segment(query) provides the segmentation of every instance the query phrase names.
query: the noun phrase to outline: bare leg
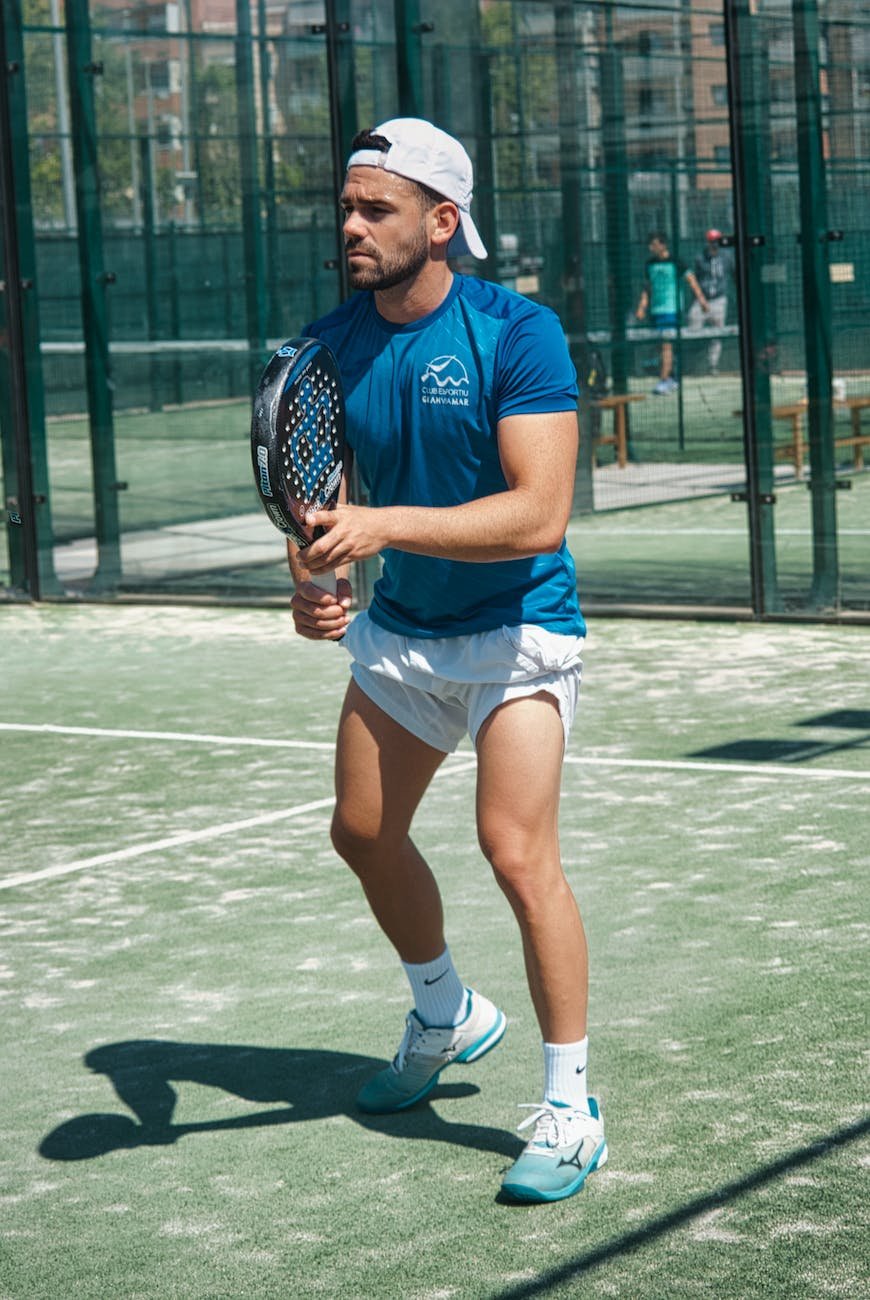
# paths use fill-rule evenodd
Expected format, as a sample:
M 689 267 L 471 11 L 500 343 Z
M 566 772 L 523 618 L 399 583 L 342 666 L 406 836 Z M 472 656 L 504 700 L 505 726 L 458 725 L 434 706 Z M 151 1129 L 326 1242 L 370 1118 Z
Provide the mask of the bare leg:
M 727 311 L 727 297 L 723 295 L 711 303 L 711 309 L 709 315 L 709 323 L 715 328 L 721 330 L 725 327 Z M 717 372 L 719 365 L 723 346 L 721 338 L 716 338 L 710 342 L 708 357 L 711 372 Z
M 578 1042 L 585 1037 L 588 990 L 588 961 L 585 934 L 577 905 L 562 869 L 558 837 L 558 809 L 563 749 L 563 728 L 553 697 L 543 694 L 500 705 L 487 719 L 478 736 L 477 820 L 481 847 L 513 909 L 521 930 L 529 988 L 544 1041 L 552 1043 Z
M 673 347 L 670 341 L 663 341 L 661 347 L 661 362 L 660 375 L 661 379 L 666 379 L 671 377 L 673 366 Z
M 404 962 L 419 963 L 433 960 L 444 951 L 443 912 L 436 880 L 408 834 L 412 819 L 422 796 L 446 754 L 425 744 L 392 720 L 352 681 L 349 685 L 339 726 L 336 765 L 337 800 L 331 835 L 337 852 L 358 876 L 374 916 Z

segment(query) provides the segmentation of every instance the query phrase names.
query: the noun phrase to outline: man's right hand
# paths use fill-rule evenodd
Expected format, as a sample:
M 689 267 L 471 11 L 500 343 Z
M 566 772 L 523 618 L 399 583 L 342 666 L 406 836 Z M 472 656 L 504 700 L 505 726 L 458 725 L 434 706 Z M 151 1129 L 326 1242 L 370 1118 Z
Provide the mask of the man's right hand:
M 320 640 L 339 640 L 344 634 L 350 620 L 350 609 L 352 601 L 352 587 L 348 579 L 338 578 L 336 595 L 323 591 L 313 580 L 303 581 L 297 587 L 291 600 L 291 610 L 296 632 L 307 639 Z

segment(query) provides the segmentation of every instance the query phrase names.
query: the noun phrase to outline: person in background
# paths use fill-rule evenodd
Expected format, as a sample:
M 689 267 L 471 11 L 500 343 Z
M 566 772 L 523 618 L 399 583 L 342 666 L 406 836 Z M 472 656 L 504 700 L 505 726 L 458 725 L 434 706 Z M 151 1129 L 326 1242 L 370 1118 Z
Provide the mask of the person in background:
M 688 326 L 694 330 L 706 327 L 720 331 L 725 327 L 728 302 L 728 281 L 734 277 L 734 258 L 730 250 L 721 247 L 722 233 L 714 228 L 707 231 L 705 237 L 705 246 L 696 259 L 694 265 L 694 274 L 706 302 L 706 307 L 698 297 L 691 303 L 688 314 Z M 722 338 L 714 335 L 710 340 L 707 353 L 709 374 L 715 376 L 718 372 L 722 349 Z
M 675 391 L 679 385 L 673 374 L 673 333 L 678 327 L 682 307 L 680 291 L 681 282 L 684 278 L 699 305 L 706 311 L 708 304 L 695 274 L 671 256 L 666 235 L 660 231 L 654 231 L 649 236 L 648 247 L 650 256 L 645 266 L 644 282 L 635 315 L 639 322 L 644 320 L 648 311 L 651 325 L 661 333 L 660 378 L 653 391 L 657 395 L 666 395 Z

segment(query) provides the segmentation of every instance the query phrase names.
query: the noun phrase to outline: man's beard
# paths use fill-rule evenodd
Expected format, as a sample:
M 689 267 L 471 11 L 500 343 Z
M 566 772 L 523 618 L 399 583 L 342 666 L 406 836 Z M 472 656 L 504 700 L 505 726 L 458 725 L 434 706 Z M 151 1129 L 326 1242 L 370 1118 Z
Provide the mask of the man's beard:
M 405 245 L 386 254 L 375 248 L 364 247 L 370 259 L 362 263 L 348 262 L 349 281 L 352 288 L 370 290 L 386 290 L 412 279 L 422 270 L 429 258 L 428 240 L 422 226 Z M 348 251 L 361 245 L 351 245 Z

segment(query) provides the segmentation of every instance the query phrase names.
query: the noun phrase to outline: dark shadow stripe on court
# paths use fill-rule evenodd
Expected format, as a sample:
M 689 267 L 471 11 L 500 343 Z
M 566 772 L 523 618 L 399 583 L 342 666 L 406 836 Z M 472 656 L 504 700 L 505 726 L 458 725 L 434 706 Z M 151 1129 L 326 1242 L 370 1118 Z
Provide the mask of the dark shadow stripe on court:
M 691 752 L 689 758 L 759 763 L 798 763 L 810 761 L 817 758 L 859 749 L 867 746 L 870 736 L 862 735 L 839 743 L 805 740 L 775 739 L 751 739 L 739 740 Z
M 814 726 L 860 730 L 870 733 L 870 710 L 852 709 L 840 709 L 798 722 L 796 726 Z
M 770 1183 L 789 1172 L 809 1164 L 870 1133 L 870 1114 L 855 1123 L 829 1134 L 810 1145 L 791 1152 L 777 1160 L 695 1199 L 633 1231 L 613 1239 L 565 1264 L 551 1270 L 536 1279 L 497 1293 L 492 1300 L 522 1300 L 543 1295 L 554 1288 L 577 1278 L 613 1258 L 631 1253 L 698 1218 Z M 534 1206 L 531 1212 L 540 1214 L 541 1206 Z

